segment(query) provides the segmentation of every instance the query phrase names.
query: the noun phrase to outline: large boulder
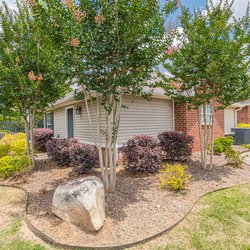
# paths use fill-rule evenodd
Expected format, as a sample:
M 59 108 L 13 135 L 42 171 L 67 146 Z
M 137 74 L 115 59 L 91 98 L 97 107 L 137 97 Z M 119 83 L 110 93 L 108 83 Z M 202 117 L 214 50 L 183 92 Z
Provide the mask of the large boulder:
M 52 205 L 52 212 L 63 220 L 71 223 L 76 225 L 80 225 L 88 231 L 97 231 L 102 228 L 103 224 L 105 220 L 105 214 L 104 187 L 102 182 L 97 178 L 93 176 L 79 179 L 68 182 L 67 184 L 58 186 L 54 193 Z

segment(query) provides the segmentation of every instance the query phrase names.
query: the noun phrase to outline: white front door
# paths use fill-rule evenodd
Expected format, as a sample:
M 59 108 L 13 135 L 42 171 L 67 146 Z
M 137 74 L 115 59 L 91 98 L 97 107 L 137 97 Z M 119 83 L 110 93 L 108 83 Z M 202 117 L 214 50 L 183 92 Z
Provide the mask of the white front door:
M 236 114 L 235 110 L 231 108 L 228 108 L 224 110 L 224 129 L 225 135 L 230 134 L 231 134 L 231 129 L 235 127 L 236 127 Z

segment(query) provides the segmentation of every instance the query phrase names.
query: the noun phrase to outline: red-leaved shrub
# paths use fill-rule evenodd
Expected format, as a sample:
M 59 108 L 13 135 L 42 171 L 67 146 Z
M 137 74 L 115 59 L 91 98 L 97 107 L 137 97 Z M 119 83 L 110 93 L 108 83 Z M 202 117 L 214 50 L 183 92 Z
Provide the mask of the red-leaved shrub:
M 193 137 L 185 134 L 186 133 L 171 131 L 165 131 L 167 132 L 163 132 L 158 135 L 158 140 L 159 138 L 161 148 L 164 153 L 164 158 L 167 160 L 172 160 L 183 161 L 187 159 L 192 153 L 193 141 Z
M 43 152 L 47 151 L 46 150 L 46 144 L 48 141 L 52 139 L 53 135 L 53 130 L 46 128 L 36 128 L 34 132 L 34 139 L 35 147 L 38 151 Z
M 53 159 L 58 165 L 65 166 L 69 166 L 71 161 L 69 155 L 71 146 L 74 144 L 78 143 L 78 140 L 72 138 L 68 139 L 54 138 L 46 143 L 46 151 L 49 157 Z
M 87 144 L 75 143 L 70 147 L 70 151 L 69 154 L 71 162 L 71 166 L 73 167 L 75 172 L 79 174 L 84 174 L 89 172 L 93 167 L 97 166 L 99 157 L 98 154 L 97 148 L 95 146 Z
M 121 149 L 124 159 L 124 165 L 126 169 L 130 172 L 135 173 L 154 173 L 158 172 L 162 158 L 161 152 L 161 148 L 159 145 L 158 140 L 154 138 L 147 135 L 138 135 L 128 140 L 127 142 Z

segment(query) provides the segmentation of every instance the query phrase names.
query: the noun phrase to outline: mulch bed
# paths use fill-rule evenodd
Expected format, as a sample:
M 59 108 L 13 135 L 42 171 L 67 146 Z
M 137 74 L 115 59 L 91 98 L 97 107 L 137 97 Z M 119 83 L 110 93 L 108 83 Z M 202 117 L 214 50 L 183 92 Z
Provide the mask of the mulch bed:
M 190 210 L 197 199 L 201 196 L 211 191 L 226 187 L 250 182 L 250 166 L 246 165 L 237 169 L 227 166 L 223 156 L 214 156 L 215 167 L 210 171 L 202 170 L 199 165 L 199 154 L 194 154 L 190 160 L 186 163 L 189 167 L 189 171 L 193 176 L 186 189 L 180 193 L 165 189 L 163 190 L 159 189 L 159 178 L 160 174 L 152 175 L 148 175 L 132 176 L 122 170 L 118 172 L 117 181 L 117 189 L 115 193 L 108 193 L 105 198 L 106 202 L 106 211 L 107 217 L 103 227 L 98 233 L 91 233 L 83 232 L 79 227 L 63 221 L 51 213 L 51 206 L 53 194 L 57 186 L 77 177 L 73 172 L 71 168 L 61 168 L 57 166 L 49 159 L 43 159 L 37 160 L 37 168 L 22 178 L 5 180 L 1 183 L 8 184 L 14 184 L 25 189 L 29 193 L 28 208 L 28 212 L 27 216 L 33 225 L 45 234 L 58 242 L 69 245 L 98 247 L 99 246 L 112 246 L 132 243 L 150 237 L 163 231 L 175 224 L 178 221 Z M 99 177 L 98 170 L 91 174 Z

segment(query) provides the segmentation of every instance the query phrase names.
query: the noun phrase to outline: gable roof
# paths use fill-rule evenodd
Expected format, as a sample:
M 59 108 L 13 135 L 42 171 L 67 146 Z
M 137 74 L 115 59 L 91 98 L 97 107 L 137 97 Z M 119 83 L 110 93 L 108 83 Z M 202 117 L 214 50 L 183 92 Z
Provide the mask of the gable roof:
M 242 102 L 235 103 L 229 106 L 229 107 L 236 108 L 243 108 L 250 105 L 250 99 Z
M 65 95 L 64 97 L 58 100 L 49 107 L 48 110 L 51 110 L 70 105 L 80 102 L 75 99 L 75 93 L 79 93 L 82 91 L 82 87 L 79 87 Z M 144 90 L 145 92 L 149 92 L 153 93 L 153 97 L 157 98 L 166 99 L 171 99 L 171 98 L 165 95 L 165 91 L 161 88 L 156 88 L 152 89 L 149 87 L 145 87 Z

